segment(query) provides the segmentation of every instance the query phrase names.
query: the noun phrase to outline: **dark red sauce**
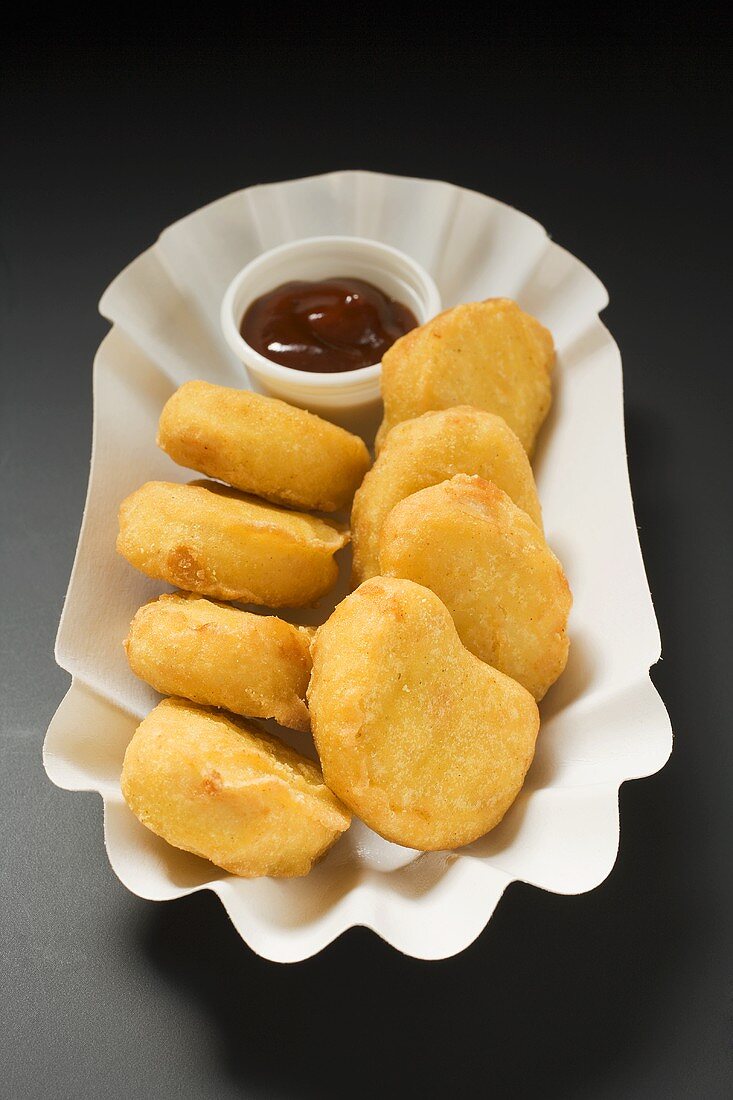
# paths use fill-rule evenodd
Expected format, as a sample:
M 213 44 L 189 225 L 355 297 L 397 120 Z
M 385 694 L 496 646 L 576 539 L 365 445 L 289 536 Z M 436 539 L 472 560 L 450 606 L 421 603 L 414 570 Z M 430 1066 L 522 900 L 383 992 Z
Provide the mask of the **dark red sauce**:
M 257 299 L 248 307 L 240 326 L 241 335 L 251 347 L 272 361 L 302 371 L 331 373 L 354 370 L 377 363 L 396 340 L 418 324 L 411 310 L 403 304 L 390 298 L 371 283 L 351 277 L 335 277 L 319 281 L 292 281 L 279 286 Z

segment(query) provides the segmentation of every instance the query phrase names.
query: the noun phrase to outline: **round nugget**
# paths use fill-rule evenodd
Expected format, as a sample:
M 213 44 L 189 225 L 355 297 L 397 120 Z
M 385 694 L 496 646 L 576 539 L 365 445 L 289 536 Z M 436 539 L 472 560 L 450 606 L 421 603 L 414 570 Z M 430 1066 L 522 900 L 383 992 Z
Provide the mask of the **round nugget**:
M 384 419 L 377 437 L 378 450 L 395 424 L 430 410 L 469 404 L 502 416 L 531 456 L 536 435 L 551 406 L 551 373 L 555 356 L 552 336 L 540 323 L 509 299 L 496 298 L 456 306 L 399 339 L 386 353 L 382 362 L 382 392 L 385 406 Z
M 540 700 L 566 667 L 569 645 L 566 629 L 572 598 L 562 566 L 547 545 L 537 526 L 494 484 L 476 476 L 459 475 L 406 498 L 391 511 L 381 531 L 379 560 L 382 574 L 413 580 L 436 593 L 451 613 L 461 641 L 478 658 L 515 679 Z
M 420 850 L 444 849 L 467 844 L 496 826 L 519 793 L 532 758 L 540 720 L 533 696 L 516 682 L 477 659 L 462 646 L 449 612 L 433 592 L 408 580 L 378 577 L 366 581 L 337 607 L 329 620 L 318 629 L 312 651 L 314 665 L 308 694 L 312 728 L 327 785 L 376 832 L 392 841 Z
M 179 388 L 167 402 L 160 417 L 157 443 L 177 463 L 232 485 L 238 489 L 284 505 L 329 512 L 347 508 L 371 461 L 362 439 L 306 411 L 270 397 L 214 385 L 204 381 L 190 381 Z
M 243 716 L 277 720 L 282 726 L 308 731 L 310 724 L 305 698 L 312 665 L 309 649 L 313 634 L 311 628 L 295 626 L 276 617 L 254 614 L 190 593 L 178 593 L 159 597 L 140 608 L 133 619 L 124 645 L 132 671 L 164 695 L 181 696 L 197 703 L 223 708 Z
M 163 482 L 148 482 L 121 503 L 117 551 L 141 572 L 184 589 L 223 600 L 234 600 L 273 607 L 311 605 L 334 585 L 339 571 L 332 555 L 348 542 L 348 534 L 331 524 L 307 514 L 289 511 L 211 482 L 199 482 L 186 485 Z
M 354 554 L 353 573 L 357 582 L 379 574 L 379 538 L 383 523 L 394 506 L 407 496 L 460 473 L 477 474 L 496 483 L 542 528 L 541 509 L 529 460 L 519 440 L 501 417 L 469 406 L 430 412 L 396 425 L 389 434 L 374 466 L 367 474 L 354 499 L 351 521 Z
M 162 701 L 139 726 L 125 754 L 121 782 L 123 797 L 142 824 L 172 845 L 207 859 L 233 874 L 243 877 L 306 875 L 316 861 L 350 825 L 350 815 L 323 782 L 319 769 L 310 761 L 252 725 L 176 698 Z

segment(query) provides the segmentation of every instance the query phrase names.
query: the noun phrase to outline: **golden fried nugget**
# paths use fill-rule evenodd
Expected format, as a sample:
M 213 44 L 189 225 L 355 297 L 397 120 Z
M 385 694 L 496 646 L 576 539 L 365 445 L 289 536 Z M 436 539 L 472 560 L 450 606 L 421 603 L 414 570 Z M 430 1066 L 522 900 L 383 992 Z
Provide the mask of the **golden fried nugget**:
M 430 410 L 469 404 L 500 415 L 519 438 L 528 454 L 532 453 L 536 435 L 551 406 L 551 373 L 555 356 L 552 336 L 536 319 L 522 311 L 516 303 L 508 299 L 496 298 L 456 306 L 399 339 L 386 353 L 382 362 L 382 391 L 385 408 L 384 419 L 377 437 L 377 449 L 382 446 L 388 433 L 395 424 Z
M 348 507 L 371 462 L 367 448 L 360 438 L 306 411 L 273 398 L 214 385 L 204 381 L 190 381 L 179 388 L 167 402 L 160 417 L 157 443 L 177 463 L 228 483 L 238 489 L 284 505 L 330 512 Z
M 529 461 L 521 443 L 501 417 L 469 406 L 460 406 L 451 409 L 429 412 L 396 425 L 389 434 L 374 466 L 367 474 L 354 499 L 351 521 L 354 554 L 353 573 L 357 582 L 379 574 L 378 544 L 382 526 L 391 509 L 405 497 L 459 473 L 478 474 L 495 482 L 542 528 L 541 510 Z
M 308 693 L 312 728 L 327 785 L 370 827 L 389 840 L 420 850 L 443 849 L 467 844 L 496 826 L 518 794 L 533 756 L 539 720 L 536 702 L 522 686 L 479 660 L 463 647 L 448 611 L 433 592 L 408 580 L 379 577 L 366 581 L 337 607 L 329 620 L 318 629 L 312 649 L 314 665 Z
M 180 696 L 198 703 L 223 708 L 245 717 L 274 718 L 282 725 L 304 731 L 311 729 L 305 698 L 312 665 L 309 648 L 313 635 L 312 628 L 294 626 L 276 617 L 253 614 L 188 592 L 161 596 L 140 608 L 133 619 L 124 645 L 132 671 L 162 694 Z
M 381 531 L 380 554 L 381 573 L 412 580 L 434 591 L 452 614 L 461 642 L 477 657 L 516 680 L 540 700 L 566 667 L 569 645 L 566 629 L 572 598 L 563 569 L 534 523 L 494 484 L 476 476 L 459 475 L 406 498 L 391 511 Z
M 163 482 L 148 482 L 122 502 L 119 515 L 120 529 L 116 549 L 135 567 L 147 575 L 203 595 L 275 607 L 311 605 L 334 585 L 339 571 L 332 555 L 348 542 L 348 535 L 330 523 L 306 514 L 289 511 L 204 480 L 186 485 Z
M 138 727 L 125 754 L 121 780 L 122 792 L 131 810 L 145 826 L 174 846 L 201 856 L 240 877 L 279 876 L 303 876 L 350 825 L 350 814 L 325 785 L 316 765 L 249 722 L 203 708 L 181 699 L 172 698 L 162 701 Z

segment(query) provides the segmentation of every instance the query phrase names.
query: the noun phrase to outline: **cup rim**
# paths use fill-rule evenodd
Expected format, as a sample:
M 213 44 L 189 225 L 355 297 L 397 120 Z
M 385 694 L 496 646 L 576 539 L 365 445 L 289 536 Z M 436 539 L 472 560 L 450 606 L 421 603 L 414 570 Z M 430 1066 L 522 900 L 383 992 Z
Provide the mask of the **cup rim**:
M 427 270 L 407 253 L 375 239 L 345 235 L 321 235 L 289 241 L 260 253 L 240 269 L 227 286 L 220 309 L 220 325 L 227 344 L 243 365 L 275 380 L 299 385 L 303 389 L 320 389 L 327 386 L 334 390 L 365 386 L 379 378 L 381 371 L 381 362 L 349 371 L 333 372 L 316 372 L 302 371 L 274 362 L 254 349 L 242 336 L 234 312 L 234 303 L 241 284 L 258 266 L 265 266 L 268 261 L 280 255 L 306 248 L 337 243 L 354 245 L 380 252 L 402 262 L 412 269 L 424 286 L 427 300 L 436 307 L 435 314 L 441 310 L 441 300 L 437 285 Z M 421 324 L 431 318 L 425 317 Z

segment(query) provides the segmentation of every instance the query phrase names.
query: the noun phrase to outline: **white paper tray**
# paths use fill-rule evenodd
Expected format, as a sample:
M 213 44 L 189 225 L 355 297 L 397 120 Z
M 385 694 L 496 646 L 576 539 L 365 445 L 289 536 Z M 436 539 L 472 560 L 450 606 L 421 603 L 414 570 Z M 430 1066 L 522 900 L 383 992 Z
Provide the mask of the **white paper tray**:
M 552 241 L 537 222 L 493 199 L 441 182 L 350 171 L 247 189 L 223 198 L 176 223 L 118 276 L 101 299 L 100 310 L 113 324 L 94 363 L 94 432 L 89 488 L 77 553 L 57 641 L 56 660 L 74 679 L 46 734 L 44 758 L 49 777 L 61 788 L 98 791 L 104 800 L 105 840 L 110 863 L 123 883 L 141 897 L 163 901 L 205 888 L 217 893 L 246 943 L 272 961 L 293 961 L 313 955 L 351 925 L 368 926 L 404 953 L 423 958 L 444 958 L 464 949 L 483 930 L 508 883 L 518 879 L 558 893 L 580 893 L 600 884 L 613 866 L 618 846 L 618 788 L 623 781 L 652 774 L 662 767 L 671 750 L 671 730 L 665 709 L 647 674 L 660 655 L 660 641 L 637 538 L 626 465 L 620 354 L 597 314 L 608 302 L 604 287 L 586 267 Z M 244 881 L 165 844 L 140 824 L 122 801 L 119 778 L 124 751 L 140 719 L 158 698 L 131 674 L 121 644 L 134 611 L 163 587 L 139 575 L 114 553 L 118 503 L 146 479 L 189 480 L 154 444 L 161 405 L 179 384 L 194 377 L 240 387 L 249 384 L 219 332 L 218 311 L 225 286 L 242 265 L 263 250 L 292 239 L 323 234 L 348 234 L 380 239 L 412 255 L 432 272 L 446 305 L 498 295 L 512 297 L 553 331 L 558 350 L 553 409 L 541 436 L 535 467 L 549 542 L 563 562 L 574 593 L 570 660 L 566 673 L 544 700 L 537 755 L 523 792 L 503 823 L 485 838 L 455 853 L 419 854 L 382 841 L 358 821 L 306 879 Z M 291 742 L 304 749 L 309 739 L 293 733 Z M 334 601 L 322 601 L 322 618 Z

